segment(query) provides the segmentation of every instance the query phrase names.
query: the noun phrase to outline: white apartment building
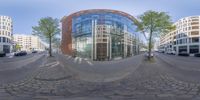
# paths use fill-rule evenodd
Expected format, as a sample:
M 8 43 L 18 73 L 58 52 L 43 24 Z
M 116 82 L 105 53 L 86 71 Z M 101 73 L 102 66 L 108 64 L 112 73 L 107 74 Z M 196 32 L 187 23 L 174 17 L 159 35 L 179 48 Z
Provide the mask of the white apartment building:
M 160 43 L 160 40 L 159 39 L 155 39 L 154 45 L 153 49 L 156 51 L 158 51 Z
M 171 51 L 175 51 L 177 55 L 178 54 L 182 52 L 186 52 L 190 54 L 200 53 L 200 16 L 190 16 L 181 19 L 174 23 L 175 27 L 176 25 L 176 30 L 173 31 L 169 33 L 161 35 L 160 39 L 160 43 L 159 50 L 161 50 L 165 52 Z
M 0 16 L 0 52 L 2 52 L 2 51 L 6 53 L 10 53 L 12 50 L 12 43 L 11 39 L 12 41 L 13 26 L 13 25 L 11 17 L 7 16 Z
M 41 42 L 41 39 L 37 36 L 30 35 L 20 34 L 17 34 L 13 35 L 13 38 L 14 42 L 20 46 L 21 50 L 28 51 L 36 50 L 40 51 L 44 51 L 47 46 L 46 45 L 42 40 Z

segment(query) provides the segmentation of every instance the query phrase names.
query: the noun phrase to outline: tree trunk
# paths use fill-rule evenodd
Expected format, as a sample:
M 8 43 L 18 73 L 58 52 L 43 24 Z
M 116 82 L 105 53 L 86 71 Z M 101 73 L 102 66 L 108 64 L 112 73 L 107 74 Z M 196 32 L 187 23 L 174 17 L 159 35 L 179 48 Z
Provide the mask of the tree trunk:
M 52 49 L 51 44 L 52 40 L 51 42 L 51 36 L 49 39 L 49 56 L 52 57 L 52 51 L 51 53 Z
M 151 58 L 151 46 L 152 38 L 153 28 L 153 24 L 152 13 L 151 16 L 151 20 L 150 18 L 151 24 L 150 29 L 149 42 L 149 49 L 148 60 L 152 59 Z
M 152 31 L 150 31 L 149 42 L 149 52 L 148 56 L 149 54 L 148 58 L 150 61 L 151 57 L 151 51 L 152 39 Z

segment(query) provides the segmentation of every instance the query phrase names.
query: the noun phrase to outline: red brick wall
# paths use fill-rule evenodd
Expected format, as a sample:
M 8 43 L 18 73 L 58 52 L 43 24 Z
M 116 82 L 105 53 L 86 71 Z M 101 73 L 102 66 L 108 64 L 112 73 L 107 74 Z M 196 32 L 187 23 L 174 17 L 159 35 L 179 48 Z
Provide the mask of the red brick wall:
M 65 54 L 72 55 L 72 35 L 71 37 L 72 29 L 72 16 L 67 16 L 69 17 L 64 17 L 62 20 L 62 40 L 61 49 L 64 55 Z

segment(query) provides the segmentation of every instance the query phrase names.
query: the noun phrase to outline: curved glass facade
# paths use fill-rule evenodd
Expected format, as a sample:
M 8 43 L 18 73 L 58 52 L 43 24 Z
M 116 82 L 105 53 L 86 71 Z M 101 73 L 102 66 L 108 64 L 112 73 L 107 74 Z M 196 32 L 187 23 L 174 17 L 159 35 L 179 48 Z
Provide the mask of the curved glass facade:
M 87 13 L 83 13 L 77 16 L 73 16 L 72 19 L 72 34 L 71 32 L 72 40 L 72 48 L 74 55 L 85 58 L 90 58 L 94 60 L 109 60 L 121 57 L 122 58 L 130 56 L 135 55 L 139 52 L 138 45 L 139 35 L 136 31 L 136 25 L 135 25 L 133 20 L 126 16 L 121 15 L 121 14 L 103 11 L 98 12 L 97 10 L 97 12 Z

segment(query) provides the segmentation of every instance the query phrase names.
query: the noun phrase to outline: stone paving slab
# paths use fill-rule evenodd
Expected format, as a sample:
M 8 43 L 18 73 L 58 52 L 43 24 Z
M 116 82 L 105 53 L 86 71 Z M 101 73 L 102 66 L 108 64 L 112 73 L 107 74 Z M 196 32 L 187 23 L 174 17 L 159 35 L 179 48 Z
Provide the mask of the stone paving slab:
M 31 74 L 32 76 L 27 78 L 23 80 L 20 80 L 16 82 L 0 86 L 0 100 L 6 98 L 11 100 L 15 98 L 17 100 L 59 100 L 200 100 L 200 83 L 192 83 L 181 81 L 175 78 L 171 75 L 163 70 L 159 70 L 157 63 L 142 62 L 144 63 L 133 73 L 126 77 L 122 79 L 113 81 L 105 82 L 104 81 L 100 82 L 94 82 L 81 80 L 77 78 L 77 76 L 70 73 L 65 72 L 62 68 L 62 66 L 57 65 L 53 67 L 52 66 L 53 63 L 43 67 L 39 68 L 37 72 Z M 46 63 L 55 62 L 55 59 L 51 59 Z
M 68 98 L 61 96 L 54 96 L 48 97 L 43 96 L 39 97 L 34 97 L 37 99 L 51 100 L 110 100 L 102 97 L 78 97 Z

